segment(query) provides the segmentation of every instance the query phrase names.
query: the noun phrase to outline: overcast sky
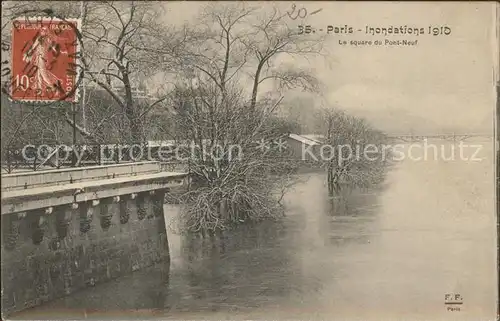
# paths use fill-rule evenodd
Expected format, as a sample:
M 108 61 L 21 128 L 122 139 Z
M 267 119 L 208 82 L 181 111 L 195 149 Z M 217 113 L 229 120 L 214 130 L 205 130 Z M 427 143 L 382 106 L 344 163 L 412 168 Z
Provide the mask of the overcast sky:
M 295 2 L 296 9 L 305 8 L 309 13 L 321 9 L 317 14 L 307 16 L 304 22 L 317 30 L 324 29 L 329 25 L 338 26 L 351 25 L 356 31 L 350 35 L 331 35 L 327 38 L 325 46 L 330 54 L 327 64 L 320 58 L 302 62 L 305 66 L 315 69 L 325 86 L 324 99 L 331 105 L 339 106 L 364 117 L 388 131 L 407 131 L 422 132 L 435 131 L 492 132 L 495 98 L 493 74 L 493 65 L 498 56 L 494 43 L 494 3 L 480 3 L 386 2 Z M 366 25 L 376 27 L 402 26 L 423 27 L 427 32 L 429 25 L 451 27 L 451 36 L 420 35 L 367 36 L 364 32 Z M 174 2 L 166 4 L 170 11 L 167 19 L 174 24 L 193 19 L 197 10 L 203 3 Z M 356 47 L 339 45 L 339 40 L 376 40 L 395 39 L 419 40 L 416 46 L 378 46 Z M 291 12 L 292 2 L 279 2 L 280 7 Z M 290 20 L 290 25 L 301 24 L 298 18 L 297 22 Z M 262 2 L 263 8 L 272 4 Z

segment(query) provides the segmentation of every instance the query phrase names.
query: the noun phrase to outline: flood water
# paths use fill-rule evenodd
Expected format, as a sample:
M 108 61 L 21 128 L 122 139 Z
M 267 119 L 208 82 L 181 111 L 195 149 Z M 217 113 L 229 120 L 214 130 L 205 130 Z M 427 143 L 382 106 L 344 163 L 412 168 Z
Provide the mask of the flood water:
M 328 197 L 323 174 L 304 174 L 301 181 L 286 197 L 286 217 L 277 222 L 242 227 L 218 237 L 202 239 L 181 236 L 170 233 L 171 266 L 160 265 L 44 305 L 19 315 L 24 318 L 99 318 L 128 319 L 136 318 L 181 319 L 269 319 L 378 320 L 410 319 L 415 320 L 494 320 L 496 313 L 496 220 L 494 212 L 494 174 L 491 142 L 481 152 L 482 161 L 444 160 L 404 160 L 391 169 L 383 188 L 345 192 L 333 199 Z M 445 302 L 445 293 L 460 294 L 464 299 L 459 311 L 448 311 Z

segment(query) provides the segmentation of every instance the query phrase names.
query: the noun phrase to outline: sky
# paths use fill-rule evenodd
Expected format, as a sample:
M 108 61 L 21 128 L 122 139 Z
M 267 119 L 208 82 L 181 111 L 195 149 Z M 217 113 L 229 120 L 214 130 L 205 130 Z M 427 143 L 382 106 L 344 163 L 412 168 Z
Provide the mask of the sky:
M 323 45 L 329 54 L 325 59 L 320 57 L 302 61 L 294 61 L 299 66 L 315 70 L 324 87 L 321 100 L 330 106 L 340 107 L 373 123 L 376 127 L 391 133 L 420 133 L 471 132 L 492 133 L 495 102 L 494 64 L 498 64 L 499 54 L 494 42 L 495 32 L 495 3 L 443 2 L 309 2 L 279 2 L 275 4 L 291 14 L 293 4 L 295 8 L 292 18 L 302 8 L 306 9 L 308 14 L 304 19 L 290 20 L 288 25 L 309 25 L 319 33 L 321 29 L 326 30 L 328 25 L 353 27 L 354 34 L 328 34 Z M 429 26 L 449 27 L 452 34 L 435 36 L 427 34 L 417 35 L 365 35 L 365 27 L 398 27 L 405 26 L 423 28 L 427 32 Z M 169 2 L 166 20 L 174 24 L 193 20 L 197 11 L 204 3 Z M 365 40 L 381 40 L 384 44 L 386 40 L 418 40 L 415 46 L 380 45 L 360 46 L 340 45 L 338 41 Z M 262 8 L 270 7 L 274 4 L 262 2 Z M 318 13 L 309 14 L 320 9 Z

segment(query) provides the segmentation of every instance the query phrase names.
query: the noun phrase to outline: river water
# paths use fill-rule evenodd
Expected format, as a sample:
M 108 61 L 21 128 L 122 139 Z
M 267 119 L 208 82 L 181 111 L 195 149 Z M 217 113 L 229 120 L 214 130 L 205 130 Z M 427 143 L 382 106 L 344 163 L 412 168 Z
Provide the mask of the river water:
M 281 221 L 241 227 L 222 236 L 206 239 L 169 234 L 172 260 L 170 266 L 160 265 L 44 305 L 19 315 L 29 319 L 46 318 L 180 319 L 293 319 L 354 320 L 494 320 L 496 313 L 496 220 L 494 212 L 494 175 L 491 142 L 483 145 L 480 155 L 481 161 L 448 160 L 403 160 L 390 169 L 385 185 L 375 189 L 348 191 L 329 199 L 324 174 L 306 174 L 285 198 L 286 216 Z M 446 293 L 461 294 L 463 305 L 445 305 Z M 448 307 L 459 307 L 461 311 L 449 311 Z

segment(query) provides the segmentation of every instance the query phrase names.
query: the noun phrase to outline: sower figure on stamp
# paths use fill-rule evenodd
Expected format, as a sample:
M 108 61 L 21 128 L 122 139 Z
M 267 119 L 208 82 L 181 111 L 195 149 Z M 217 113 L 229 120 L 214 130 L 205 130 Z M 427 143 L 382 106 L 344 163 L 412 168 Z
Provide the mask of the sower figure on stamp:
M 36 86 L 35 90 L 39 92 L 43 92 L 47 90 L 55 91 L 57 85 L 62 83 L 62 80 L 55 76 L 51 71 L 55 62 L 55 58 L 61 54 L 68 54 L 68 52 L 60 50 L 60 46 L 58 44 L 58 40 L 62 40 L 63 38 L 56 35 L 47 28 L 48 27 L 43 26 L 40 31 L 40 35 L 36 39 L 32 46 L 23 56 L 24 61 L 31 64 L 36 67 L 36 71 L 34 74 L 34 79 Z M 48 57 L 50 52 L 52 52 L 54 59 L 49 62 Z

